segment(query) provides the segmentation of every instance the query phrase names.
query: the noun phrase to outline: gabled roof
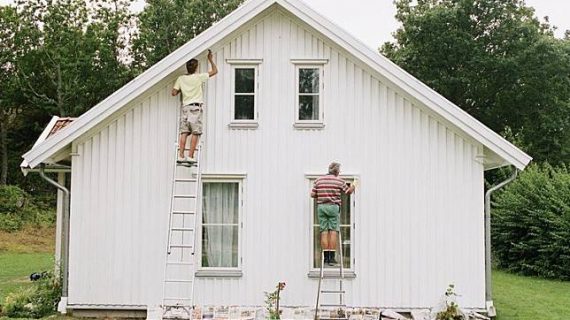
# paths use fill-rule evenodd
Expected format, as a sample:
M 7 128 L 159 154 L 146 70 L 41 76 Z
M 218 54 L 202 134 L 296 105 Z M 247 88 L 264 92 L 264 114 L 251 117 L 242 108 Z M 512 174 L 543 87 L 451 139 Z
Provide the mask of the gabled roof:
M 53 116 L 50 121 L 46 126 L 34 144 L 32 150 L 36 147 L 42 143 L 47 139 L 59 132 L 73 122 L 76 118 L 67 117 L 63 117 Z M 29 170 L 30 172 L 30 166 L 25 158 L 21 163 L 20 167 L 25 176 Z
M 511 164 L 522 170 L 530 162 L 531 157 L 481 123 L 457 106 L 374 50 L 331 22 L 299 0 L 249 0 L 229 15 L 175 51 L 82 115 L 65 130 L 65 134 L 59 134 L 39 144 L 23 156 L 32 168 L 45 161 L 69 144 L 157 83 L 166 76 L 171 74 L 184 64 L 189 56 L 196 56 L 223 39 L 231 33 L 271 6 L 278 5 L 333 41 L 381 75 L 385 79 L 420 102 L 482 144 L 493 153 L 504 160 L 504 164 Z

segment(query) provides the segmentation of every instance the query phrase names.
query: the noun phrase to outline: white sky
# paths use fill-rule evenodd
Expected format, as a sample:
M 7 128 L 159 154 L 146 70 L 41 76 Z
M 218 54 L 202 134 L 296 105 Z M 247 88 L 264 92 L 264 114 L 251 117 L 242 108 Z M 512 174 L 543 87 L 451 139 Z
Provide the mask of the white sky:
M 395 31 L 398 25 L 394 17 L 395 13 L 395 7 L 392 0 L 303 0 L 310 6 L 350 33 L 358 38 L 372 48 L 377 48 L 386 41 L 392 40 L 391 33 Z M 526 0 L 526 3 L 536 9 L 536 15 L 541 18 L 547 15 L 550 19 L 550 23 L 558 27 L 556 34 L 558 37 L 562 37 L 565 30 L 570 29 L 570 0 Z M 137 3 L 132 7 L 137 11 L 141 10 L 144 5 L 144 0 L 137 0 Z M 0 0 L 0 5 L 12 3 L 14 0 Z

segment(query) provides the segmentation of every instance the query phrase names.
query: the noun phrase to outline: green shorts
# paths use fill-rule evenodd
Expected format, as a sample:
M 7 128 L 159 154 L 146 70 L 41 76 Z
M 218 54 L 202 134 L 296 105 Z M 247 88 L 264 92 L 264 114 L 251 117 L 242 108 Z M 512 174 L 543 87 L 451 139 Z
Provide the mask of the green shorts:
M 317 209 L 319 223 L 321 232 L 332 230 L 339 231 L 339 223 L 340 207 L 335 204 L 318 204 Z

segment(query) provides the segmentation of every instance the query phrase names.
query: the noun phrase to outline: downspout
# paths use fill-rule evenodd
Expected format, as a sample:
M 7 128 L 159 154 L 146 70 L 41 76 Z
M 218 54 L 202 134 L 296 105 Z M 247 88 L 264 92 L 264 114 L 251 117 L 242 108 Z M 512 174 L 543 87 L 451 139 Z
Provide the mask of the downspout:
M 496 317 L 496 312 L 492 298 L 492 278 L 491 271 L 492 273 L 491 256 L 491 196 L 493 192 L 501 188 L 515 179 L 518 173 L 518 169 L 515 168 L 514 172 L 510 177 L 489 189 L 485 194 L 485 282 L 486 290 L 485 294 L 487 314 L 491 317 Z
M 70 194 L 69 190 L 52 179 L 45 175 L 44 168 L 45 170 L 45 164 L 41 164 L 39 171 L 40 176 L 49 183 L 64 193 L 63 206 L 62 242 L 62 256 L 60 262 L 60 267 L 62 279 L 62 300 L 59 304 L 64 306 L 58 310 L 64 314 L 67 303 L 68 291 L 68 274 L 69 270 L 68 266 L 69 258 L 69 235 L 70 201 Z

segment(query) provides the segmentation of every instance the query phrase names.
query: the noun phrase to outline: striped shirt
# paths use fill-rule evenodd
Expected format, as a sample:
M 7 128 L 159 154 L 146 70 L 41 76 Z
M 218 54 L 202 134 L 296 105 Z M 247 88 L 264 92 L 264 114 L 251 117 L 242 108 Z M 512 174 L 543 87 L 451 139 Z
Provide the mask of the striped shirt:
M 317 204 L 336 204 L 341 205 L 341 193 L 348 193 L 349 187 L 346 182 L 342 179 L 330 174 L 321 177 L 316 180 L 313 187 L 311 194 L 312 197 L 317 199 Z

